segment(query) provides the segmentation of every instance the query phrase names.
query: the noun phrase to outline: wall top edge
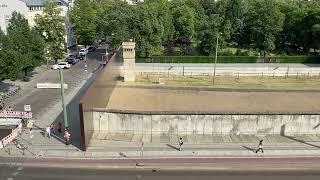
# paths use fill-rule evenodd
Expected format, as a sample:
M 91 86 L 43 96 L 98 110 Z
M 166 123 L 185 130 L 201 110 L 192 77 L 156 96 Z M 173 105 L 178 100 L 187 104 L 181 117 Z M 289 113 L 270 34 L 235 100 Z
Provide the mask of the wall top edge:
M 86 111 L 101 112 L 111 113 L 128 114 L 147 115 L 320 115 L 320 112 L 217 112 L 195 111 L 188 111 L 186 112 L 180 111 L 140 111 L 124 110 L 110 109 L 96 108 L 95 108 Z

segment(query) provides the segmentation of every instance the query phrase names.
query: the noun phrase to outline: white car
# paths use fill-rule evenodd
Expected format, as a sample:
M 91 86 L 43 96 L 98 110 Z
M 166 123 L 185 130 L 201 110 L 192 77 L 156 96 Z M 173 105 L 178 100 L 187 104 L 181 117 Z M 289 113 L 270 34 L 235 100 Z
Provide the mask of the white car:
M 84 56 L 88 53 L 88 49 L 84 48 L 82 49 L 80 49 L 79 54 L 79 55 Z
M 72 66 L 67 62 L 59 62 L 59 63 L 52 66 L 53 67 L 51 68 L 55 70 L 60 68 L 63 69 L 68 69 Z

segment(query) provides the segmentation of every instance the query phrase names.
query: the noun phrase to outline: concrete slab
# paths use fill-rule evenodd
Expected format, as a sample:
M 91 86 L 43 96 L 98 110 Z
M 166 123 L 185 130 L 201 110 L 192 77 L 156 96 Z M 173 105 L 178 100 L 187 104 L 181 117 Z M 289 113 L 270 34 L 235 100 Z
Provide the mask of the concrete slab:
M 142 140 L 143 135 L 134 134 L 132 138 L 132 142 L 141 142 Z
M 243 142 L 243 141 L 239 135 L 230 135 L 230 137 L 233 143 L 239 143 Z
M 225 142 L 223 140 L 223 136 L 219 135 L 215 135 L 213 136 L 212 137 L 212 142 L 214 143 L 218 143 Z
M 160 135 L 160 143 L 166 143 L 170 142 L 170 139 L 169 135 L 168 135 L 162 134 L 164 135 Z
M 204 143 L 212 143 L 213 141 L 213 139 L 211 135 L 196 135 L 197 143 L 203 144 Z
M 223 135 L 222 138 L 223 138 L 223 142 L 226 143 L 231 143 L 232 141 L 231 137 L 228 135 Z

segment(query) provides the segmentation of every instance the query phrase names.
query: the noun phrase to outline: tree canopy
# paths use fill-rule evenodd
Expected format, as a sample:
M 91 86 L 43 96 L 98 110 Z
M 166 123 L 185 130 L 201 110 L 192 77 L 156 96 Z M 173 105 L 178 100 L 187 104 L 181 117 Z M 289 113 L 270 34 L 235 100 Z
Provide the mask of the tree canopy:
M 39 34 L 33 29 L 29 27 L 28 22 L 21 13 L 13 12 L 11 19 L 9 20 L 9 24 L 7 28 L 7 35 L 0 31 L 0 59 L 1 63 L 0 68 L 1 79 L 9 78 L 12 79 L 17 79 L 22 72 L 24 73 L 24 77 L 27 77 L 28 72 L 32 71 L 35 67 L 39 65 L 43 62 L 44 58 L 44 47 L 43 41 Z
M 60 59 L 64 57 L 64 51 L 66 47 L 65 41 L 65 37 L 66 33 L 65 24 L 66 20 L 65 17 L 61 16 L 61 9 L 59 9 L 56 2 L 52 0 L 46 0 L 45 3 L 44 7 L 43 12 L 42 14 L 37 14 L 35 19 L 36 25 L 36 29 L 41 36 L 42 34 L 42 36 L 45 41 L 46 52 L 46 56 L 48 59 L 57 61 L 57 59 Z
M 217 34 L 219 34 L 219 46 L 224 47 L 231 47 L 241 49 L 252 49 L 264 55 L 271 53 L 285 54 L 304 54 L 312 52 L 319 54 L 320 39 L 320 1 L 316 0 L 307 1 L 299 0 L 207 0 L 146 0 L 142 3 L 131 5 L 121 1 L 111 0 L 98 0 L 92 1 L 80 0 L 76 0 L 75 5 L 72 11 L 72 20 L 75 25 L 75 33 L 80 37 L 82 42 L 86 42 L 90 43 L 96 38 L 103 37 L 108 39 L 111 46 L 115 47 L 119 45 L 121 41 L 129 39 L 134 39 L 137 44 L 137 55 L 147 57 L 167 53 L 171 53 L 178 48 L 182 54 L 192 54 L 195 48 L 199 54 L 206 55 L 214 54 Z

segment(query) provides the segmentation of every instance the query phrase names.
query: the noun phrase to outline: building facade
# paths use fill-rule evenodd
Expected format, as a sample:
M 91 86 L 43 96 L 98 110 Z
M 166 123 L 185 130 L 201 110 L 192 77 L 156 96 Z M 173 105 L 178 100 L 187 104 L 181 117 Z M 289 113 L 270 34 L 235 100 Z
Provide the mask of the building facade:
M 26 17 L 28 12 L 28 9 L 26 5 L 26 0 L 0 0 L 0 27 L 2 31 L 6 32 L 6 29 L 9 23 L 9 19 L 10 19 L 13 12 L 15 11 L 20 13 Z
M 28 22 L 31 27 L 35 26 L 35 18 L 37 14 L 42 14 L 45 0 L 0 0 L 0 28 L 5 32 L 9 22 L 7 21 L 11 18 L 11 14 L 15 11 L 20 13 L 25 16 L 25 17 L 28 21 Z M 73 0 L 56 0 L 58 6 L 61 10 L 61 16 L 68 18 L 69 8 L 69 7 L 73 5 Z M 72 24 L 67 21 L 65 26 L 66 28 L 66 36 L 65 36 L 67 48 L 74 45 L 73 38 Z

